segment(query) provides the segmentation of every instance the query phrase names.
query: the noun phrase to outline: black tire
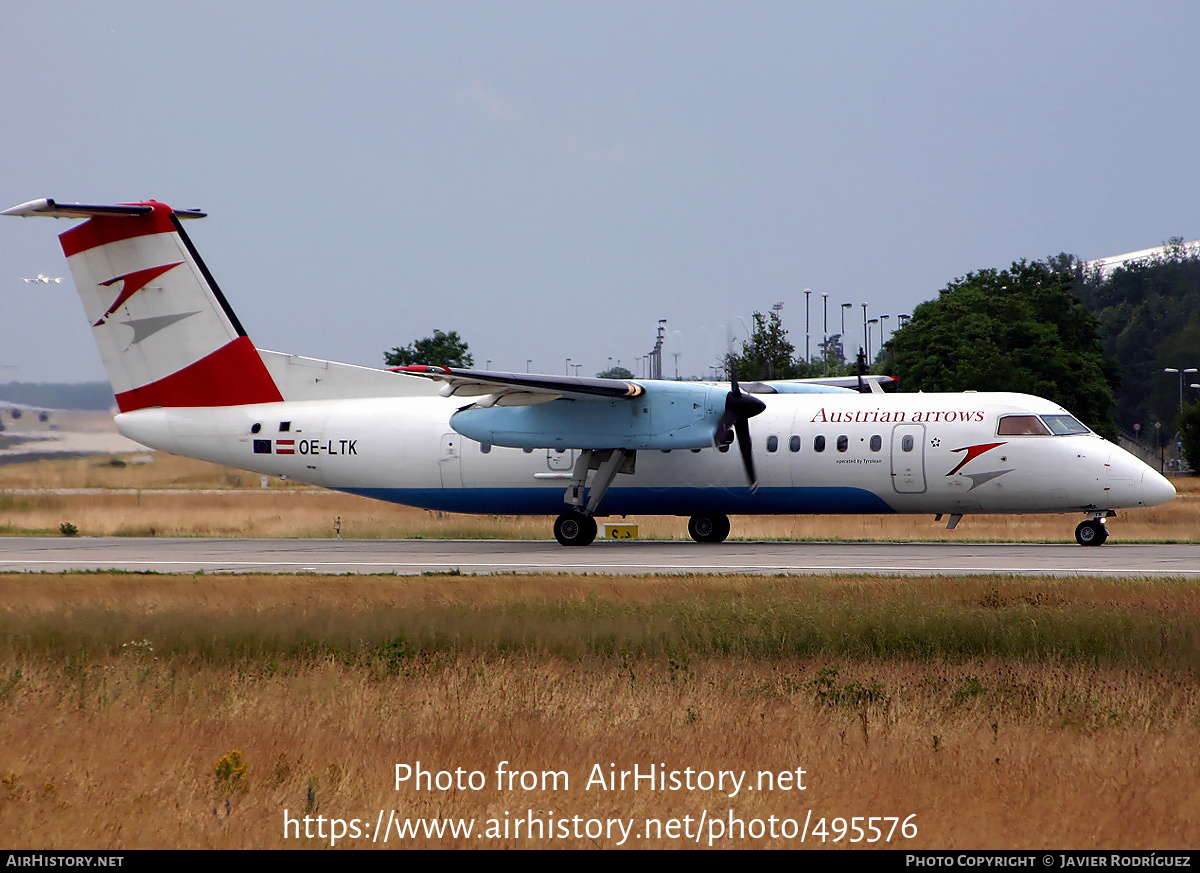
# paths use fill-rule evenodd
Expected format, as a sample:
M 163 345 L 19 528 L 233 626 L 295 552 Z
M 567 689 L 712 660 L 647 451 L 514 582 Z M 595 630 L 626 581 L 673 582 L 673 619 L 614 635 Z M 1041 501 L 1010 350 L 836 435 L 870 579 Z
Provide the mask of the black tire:
M 574 512 L 568 512 L 557 517 L 554 523 L 554 534 L 557 541 L 564 546 L 587 546 L 593 542 L 597 533 L 597 525 L 593 517 Z
M 727 515 L 717 514 L 715 515 L 697 515 L 690 518 L 688 524 L 688 533 L 696 543 L 722 543 L 730 533 L 730 523 Z
M 1080 523 L 1075 530 L 1075 538 L 1080 545 L 1087 546 L 1100 546 L 1106 541 L 1108 534 L 1106 526 L 1098 520 L 1092 519 Z

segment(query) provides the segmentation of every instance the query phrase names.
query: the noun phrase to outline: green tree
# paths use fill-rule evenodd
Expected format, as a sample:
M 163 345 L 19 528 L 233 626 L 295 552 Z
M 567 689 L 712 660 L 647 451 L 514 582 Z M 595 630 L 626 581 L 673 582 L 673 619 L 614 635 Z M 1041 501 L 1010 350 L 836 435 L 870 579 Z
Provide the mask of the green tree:
M 614 366 L 596 374 L 598 378 L 617 379 L 629 379 L 634 378 L 634 373 L 627 369 L 621 366 Z
M 1099 320 L 1101 338 L 1105 351 L 1120 363 L 1121 384 L 1117 391 L 1116 423 L 1129 432 L 1139 423 L 1144 434 L 1155 420 L 1170 428 L 1179 410 L 1177 375 L 1164 373 L 1164 368 L 1200 367 L 1200 251 L 1175 237 L 1168 242 L 1163 253 L 1140 261 L 1128 262 L 1107 274 L 1077 266 L 1075 291 Z
M 425 364 L 455 367 L 472 367 L 474 358 L 468 351 L 468 344 L 460 338 L 456 331 L 445 332 L 435 329 L 433 336 L 419 339 L 404 347 L 395 347 L 390 351 L 384 353 L 386 365 L 392 367 L 416 364 Z
M 795 348 L 787 338 L 787 333 L 777 312 L 772 312 L 766 315 L 756 311 L 753 315 L 754 326 L 749 338 L 741 343 L 739 352 L 731 353 L 725 363 L 732 368 L 740 380 L 778 379 L 798 378 L 806 375 L 806 368 L 794 358 Z
M 917 306 L 906 328 L 896 332 L 884 351 L 882 364 L 907 391 L 1016 391 L 1047 397 L 1063 406 L 1100 433 L 1115 435 L 1112 413 L 1114 388 L 1119 382 L 1116 364 L 1102 352 L 1095 318 L 1072 292 L 1073 274 L 1058 264 L 1020 261 L 1004 272 L 992 269 L 973 272 L 951 282 L 936 299 Z

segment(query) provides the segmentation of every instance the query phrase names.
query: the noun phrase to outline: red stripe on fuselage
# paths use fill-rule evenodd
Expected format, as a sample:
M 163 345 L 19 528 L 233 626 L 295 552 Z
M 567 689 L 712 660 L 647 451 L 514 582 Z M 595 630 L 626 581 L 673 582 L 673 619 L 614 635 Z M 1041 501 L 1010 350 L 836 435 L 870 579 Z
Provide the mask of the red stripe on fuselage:
M 226 406 L 283 401 L 282 396 L 249 338 L 242 336 L 201 359 L 168 376 L 146 385 L 115 395 L 121 413 L 149 407 L 187 407 Z
M 92 217 L 84 223 L 61 234 L 60 240 L 64 253 L 68 258 L 76 254 L 100 246 L 139 236 L 172 232 L 176 229 L 172 223 L 173 208 L 156 200 L 127 205 L 150 205 L 153 211 L 142 216 L 119 216 L 101 215 Z

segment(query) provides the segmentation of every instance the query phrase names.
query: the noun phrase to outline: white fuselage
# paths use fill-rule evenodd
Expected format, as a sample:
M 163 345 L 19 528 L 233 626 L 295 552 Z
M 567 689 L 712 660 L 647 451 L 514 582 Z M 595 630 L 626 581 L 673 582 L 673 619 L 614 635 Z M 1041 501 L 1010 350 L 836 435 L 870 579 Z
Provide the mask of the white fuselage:
M 600 515 L 652 514 L 975 513 L 1091 512 L 1162 503 L 1175 495 L 1171 483 L 1132 455 L 1094 434 L 997 435 L 999 417 L 1010 414 L 1053 415 L 1066 412 L 1051 402 L 1024 394 L 869 394 L 765 395 L 766 410 L 749 422 L 760 487 L 751 492 L 736 448 L 637 452 L 634 473 L 618 475 L 596 512 Z M 563 512 L 576 451 L 491 447 L 460 436 L 448 423 L 462 401 L 438 396 L 395 396 L 331 400 L 306 400 L 206 408 L 147 408 L 117 416 L 121 433 L 156 449 L 402 504 L 457 512 L 554 515 Z

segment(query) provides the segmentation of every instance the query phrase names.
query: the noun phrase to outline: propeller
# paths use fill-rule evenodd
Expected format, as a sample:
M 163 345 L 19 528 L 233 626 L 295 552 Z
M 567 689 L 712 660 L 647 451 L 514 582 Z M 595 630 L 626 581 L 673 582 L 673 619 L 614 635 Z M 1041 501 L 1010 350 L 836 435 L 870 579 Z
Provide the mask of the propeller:
M 719 445 L 729 445 L 736 437 L 744 468 L 752 491 L 757 489 L 757 479 L 753 459 L 748 420 L 764 411 L 765 405 L 762 400 L 741 390 L 736 375 L 731 367 L 731 388 L 726 397 L 725 409 L 718 422 L 713 440 Z

